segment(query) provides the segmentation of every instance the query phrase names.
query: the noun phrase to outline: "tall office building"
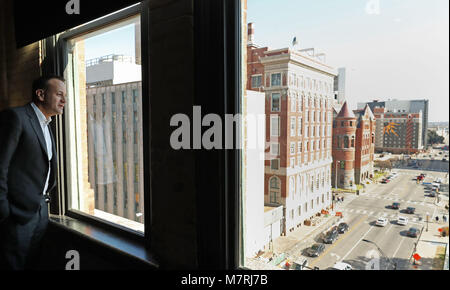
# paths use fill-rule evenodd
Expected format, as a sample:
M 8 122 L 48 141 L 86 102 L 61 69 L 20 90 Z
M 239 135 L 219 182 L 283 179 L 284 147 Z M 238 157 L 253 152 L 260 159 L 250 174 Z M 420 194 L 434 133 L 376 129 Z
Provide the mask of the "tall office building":
M 379 152 L 404 153 L 409 154 L 419 152 L 424 149 L 422 135 L 422 125 L 423 123 L 422 112 L 417 113 L 395 112 L 390 112 L 383 108 L 375 107 L 374 114 L 377 121 L 376 124 L 376 151 Z
M 342 106 L 345 101 L 346 95 L 346 82 L 347 84 L 346 77 L 347 77 L 346 68 L 339 68 L 338 71 L 338 75 L 334 77 L 334 87 L 333 85 L 334 91 L 334 97 L 335 105 L 340 106 Z
M 363 109 L 367 104 L 374 113 L 376 107 L 387 109 L 386 112 L 395 113 L 401 113 L 416 114 L 421 113 L 422 122 L 421 129 L 421 138 L 423 147 L 427 148 L 428 144 L 427 136 L 429 112 L 429 100 L 424 99 L 422 100 L 394 100 L 380 101 L 374 100 L 373 102 L 363 103 L 358 103 L 358 109 Z
M 294 50 L 287 48 L 272 50 L 266 47 L 261 48 L 255 45 L 254 36 L 255 29 L 253 25 L 249 24 L 249 33 L 247 51 L 247 89 L 264 92 L 265 100 L 266 126 L 266 144 L 264 198 L 266 206 L 276 208 L 283 205 L 283 219 L 275 233 L 287 234 L 307 221 L 312 219 L 316 214 L 331 207 L 331 165 L 332 161 L 331 144 L 332 104 L 334 96 L 333 83 L 337 74 L 336 70 L 322 62 L 313 49 L 301 50 Z
M 136 64 L 133 58 L 120 55 L 110 55 L 86 61 L 86 85 L 88 137 L 88 159 L 89 181 L 94 190 L 95 196 L 95 209 L 130 220 L 138 222 L 142 221 L 144 209 L 143 198 L 144 189 L 143 182 L 142 106 L 140 72 L 140 65 Z

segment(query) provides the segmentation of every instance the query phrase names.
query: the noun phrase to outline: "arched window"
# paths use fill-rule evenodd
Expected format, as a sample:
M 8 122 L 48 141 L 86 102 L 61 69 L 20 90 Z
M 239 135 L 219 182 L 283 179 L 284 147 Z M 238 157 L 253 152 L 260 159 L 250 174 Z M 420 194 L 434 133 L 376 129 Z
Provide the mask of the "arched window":
M 273 189 L 280 189 L 280 183 L 278 178 L 276 177 L 272 177 L 270 180 L 270 188 Z
M 349 148 L 349 137 L 348 136 L 344 136 L 344 148 Z

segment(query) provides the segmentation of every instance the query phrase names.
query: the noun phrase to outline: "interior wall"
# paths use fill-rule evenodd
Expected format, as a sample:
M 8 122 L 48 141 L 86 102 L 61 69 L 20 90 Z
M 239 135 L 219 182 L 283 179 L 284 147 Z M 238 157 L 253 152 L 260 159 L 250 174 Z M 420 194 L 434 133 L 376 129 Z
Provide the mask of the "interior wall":
M 0 0 L 0 110 L 10 107 L 14 107 L 24 105 L 31 100 L 31 91 L 32 81 L 40 76 L 39 46 L 38 42 L 29 45 L 19 49 L 16 49 L 14 33 L 14 25 L 12 0 Z

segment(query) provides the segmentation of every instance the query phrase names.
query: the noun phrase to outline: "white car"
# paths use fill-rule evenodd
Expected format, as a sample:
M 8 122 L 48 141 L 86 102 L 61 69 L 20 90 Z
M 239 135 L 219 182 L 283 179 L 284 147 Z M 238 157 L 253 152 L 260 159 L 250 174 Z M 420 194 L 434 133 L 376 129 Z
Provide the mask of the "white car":
M 401 225 L 405 225 L 405 227 L 408 223 L 408 218 L 402 216 L 398 216 L 397 220 L 397 224 Z
M 388 221 L 388 219 L 383 217 L 381 217 L 377 219 L 376 224 L 377 226 L 381 226 L 383 227 L 387 225 Z
M 353 270 L 351 265 L 347 264 L 348 263 L 339 262 L 335 264 L 332 268 L 335 270 Z

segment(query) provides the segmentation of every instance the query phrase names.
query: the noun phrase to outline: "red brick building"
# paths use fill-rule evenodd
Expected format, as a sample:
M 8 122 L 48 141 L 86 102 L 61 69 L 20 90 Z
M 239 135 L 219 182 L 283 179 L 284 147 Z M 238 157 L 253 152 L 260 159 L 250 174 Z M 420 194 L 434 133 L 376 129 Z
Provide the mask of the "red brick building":
M 373 177 L 373 165 L 375 145 L 375 118 L 368 105 L 362 110 L 356 110 L 352 112 L 348 107 L 346 101 L 339 112 L 334 111 L 333 130 L 333 148 L 332 183 L 335 187 L 342 188 L 350 188 L 357 184 L 363 183 L 367 179 Z

